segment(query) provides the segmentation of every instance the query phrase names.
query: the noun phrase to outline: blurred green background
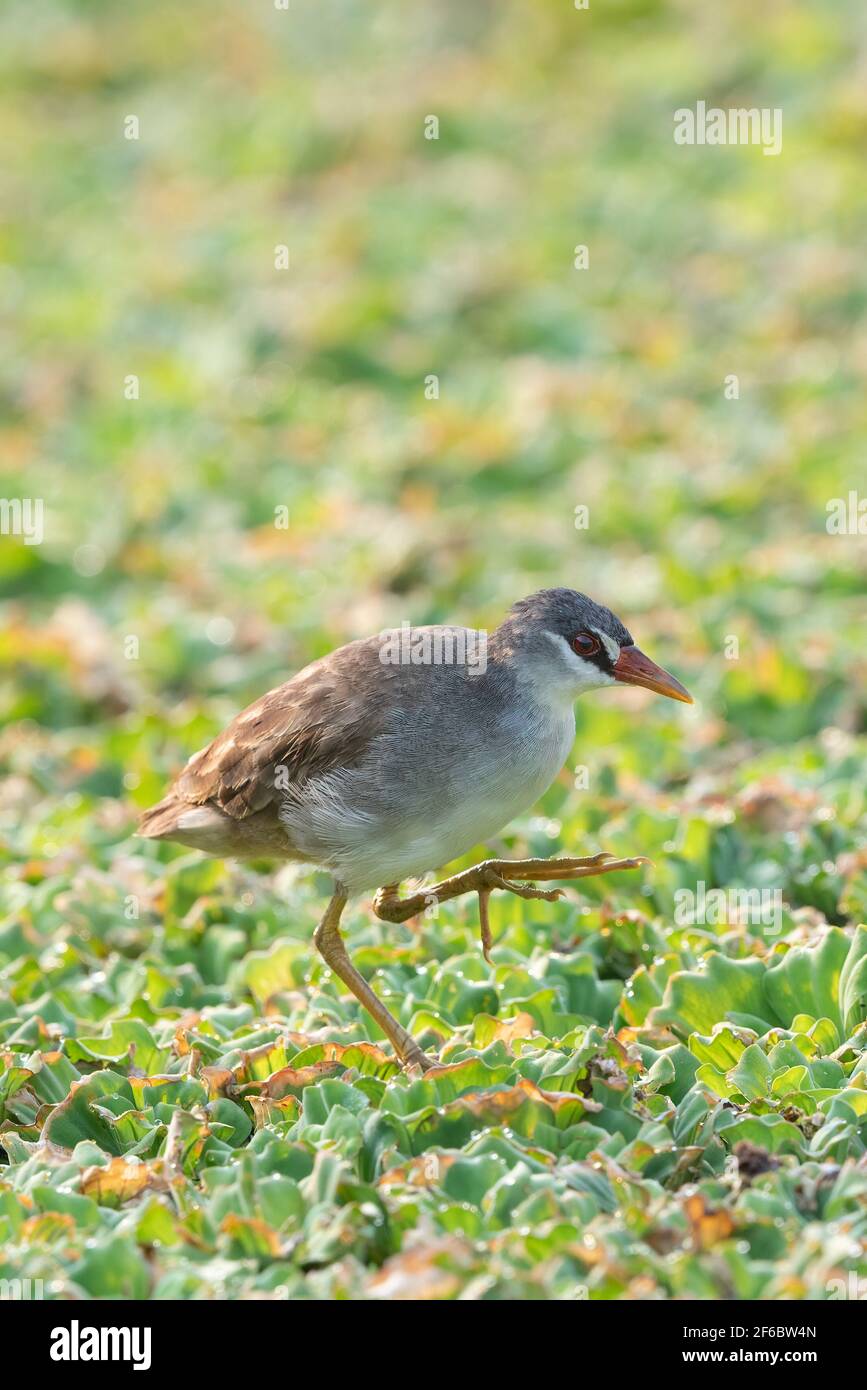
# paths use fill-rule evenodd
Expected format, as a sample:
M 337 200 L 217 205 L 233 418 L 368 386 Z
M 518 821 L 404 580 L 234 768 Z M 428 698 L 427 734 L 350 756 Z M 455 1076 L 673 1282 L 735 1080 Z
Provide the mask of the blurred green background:
M 563 903 L 546 917 L 554 942 L 605 923 L 603 898 L 667 919 L 678 882 L 782 884 L 797 941 L 829 922 L 849 927 L 864 908 L 865 537 L 827 532 L 827 503 L 865 486 L 867 19 L 835 1 L 709 4 L 619 0 L 577 11 L 568 0 L 372 5 L 346 0 L 126 4 L 8 0 L 0 15 L 0 109 L 6 165 L 0 277 L 8 312 L 0 333 L 0 494 L 44 499 L 44 543 L 0 535 L 0 804 L 6 920 L 1 946 L 6 1019 L 52 1019 L 61 1032 L 167 1013 L 153 960 L 188 981 L 183 1007 L 213 1006 L 229 964 L 282 938 L 287 902 L 260 875 L 128 840 L 137 809 L 159 798 L 169 775 L 246 702 L 336 644 L 405 620 L 495 624 L 512 601 L 539 586 L 571 585 L 615 609 L 648 653 L 677 673 L 698 698 L 694 711 L 625 690 L 581 701 L 575 761 L 589 769 L 587 791 L 568 772 L 514 834 L 536 852 L 599 847 L 661 856 L 655 877 L 588 887 L 590 914 Z M 289 887 L 294 994 L 277 1009 L 298 1028 L 326 1019 L 362 1039 L 371 1026 L 324 978 L 309 945 L 322 885 Z M 783 150 L 675 146 L 673 111 L 697 102 L 783 109 Z M 373 924 L 363 904 L 354 916 L 372 970 L 407 933 Z M 474 908 L 449 907 L 439 956 L 474 941 Z M 508 903 L 495 916 L 518 955 L 529 950 L 523 904 Z M 621 942 L 599 968 L 622 981 L 641 957 Z M 120 972 L 127 985 L 88 986 L 96 967 Z M 233 1008 L 249 998 L 247 975 L 219 997 Z M 140 920 L 117 919 L 129 893 L 148 905 Z M 735 934 L 725 948 L 736 955 L 756 945 Z M 151 961 L 131 992 L 125 969 Z
M 405 618 L 495 623 L 512 599 L 545 584 L 584 588 L 622 614 L 648 648 L 675 663 L 732 736 L 788 741 L 831 724 L 864 725 L 864 539 L 826 534 L 826 502 L 863 482 L 865 323 L 863 156 L 867 106 L 855 19 L 837 4 L 749 6 L 619 3 L 577 11 L 564 1 L 369 7 L 353 3 L 147 5 L 8 3 L 0 23 L 9 195 L 4 233 L 3 494 L 45 498 L 45 545 L 0 547 L 11 647 L 26 677 L 2 713 L 58 726 L 101 718 L 100 694 L 63 668 L 92 640 L 136 709 L 149 699 L 227 696 L 227 709 L 336 643 Z M 672 111 L 703 97 L 709 104 L 783 107 L 784 152 L 674 145 Z M 723 639 L 740 637 L 740 662 L 724 661 Z M 140 637 L 140 659 L 124 660 L 125 635 Z M 590 507 L 590 529 L 575 530 L 574 507 Z M 589 246 L 589 270 L 572 268 L 578 244 Z M 124 399 L 126 376 L 139 376 L 139 400 Z M 427 375 L 439 376 L 439 400 L 424 398 Z M 740 400 L 723 396 L 730 373 L 739 376 Z M 129 114 L 139 117 L 139 140 L 123 138 Z M 289 269 L 274 269 L 278 245 L 289 247 Z M 439 118 L 439 140 L 424 139 L 429 114 Z M 288 507 L 288 530 L 274 527 L 275 507 Z

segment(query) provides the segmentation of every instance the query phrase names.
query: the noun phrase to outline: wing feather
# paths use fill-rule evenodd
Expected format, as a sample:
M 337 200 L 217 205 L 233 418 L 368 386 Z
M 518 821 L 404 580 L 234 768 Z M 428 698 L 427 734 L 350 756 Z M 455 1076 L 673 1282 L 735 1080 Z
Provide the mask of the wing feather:
M 244 710 L 206 747 L 192 756 L 162 802 L 145 813 L 140 826 L 140 834 L 164 836 L 188 806 L 208 806 L 240 823 L 273 807 L 281 791 L 302 784 L 312 777 L 356 764 L 384 726 L 389 703 L 383 696 L 389 682 L 399 678 L 399 668 L 380 662 L 381 641 L 375 637 L 346 645 L 313 663 L 284 684 L 266 693 Z

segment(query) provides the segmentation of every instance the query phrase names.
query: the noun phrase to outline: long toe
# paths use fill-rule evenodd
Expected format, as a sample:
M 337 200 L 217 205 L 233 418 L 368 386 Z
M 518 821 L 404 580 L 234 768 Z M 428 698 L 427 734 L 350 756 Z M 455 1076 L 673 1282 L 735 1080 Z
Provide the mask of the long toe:
M 534 889 L 524 882 L 514 882 L 511 877 L 507 878 L 497 870 L 489 866 L 485 866 L 483 877 L 484 881 L 484 888 L 479 891 L 487 892 L 494 888 L 510 892 L 523 898 L 542 898 L 552 901 L 561 895 L 560 890 L 548 890 Z
M 618 859 L 610 855 L 599 855 L 590 860 L 579 858 L 550 860 L 546 866 L 544 861 L 527 876 L 537 881 L 568 880 L 605 874 L 623 869 L 633 869 L 652 862 L 643 856 Z M 512 871 L 516 877 L 524 877 L 525 870 L 522 865 L 516 874 L 514 865 Z
M 530 887 L 526 884 L 513 887 L 513 891 L 517 891 L 520 895 L 529 898 L 534 898 L 543 899 L 549 901 L 556 901 L 564 896 L 564 890 L 558 888 L 550 889 L 541 889 Z
M 549 890 L 537 889 L 521 883 L 516 883 L 503 879 L 496 885 L 526 900 L 533 899 L 551 901 L 555 901 L 563 896 L 563 890 L 557 889 Z

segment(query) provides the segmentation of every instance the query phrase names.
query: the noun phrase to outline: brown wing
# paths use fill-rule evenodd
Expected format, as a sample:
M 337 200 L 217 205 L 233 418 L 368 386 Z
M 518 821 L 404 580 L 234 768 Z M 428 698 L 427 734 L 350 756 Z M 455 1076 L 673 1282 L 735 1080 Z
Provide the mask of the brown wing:
M 164 800 L 144 814 L 138 832 L 144 836 L 173 838 L 170 829 L 184 808 L 207 805 L 240 823 L 270 808 L 281 789 L 338 767 L 353 766 L 384 725 L 387 702 L 375 696 L 397 673 L 397 668 L 383 665 L 379 658 L 380 643 L 374 638 L 348 644 L 309 666 L 286 683 L 268 692 L 240 713 L 212 743 L 191 758 Z

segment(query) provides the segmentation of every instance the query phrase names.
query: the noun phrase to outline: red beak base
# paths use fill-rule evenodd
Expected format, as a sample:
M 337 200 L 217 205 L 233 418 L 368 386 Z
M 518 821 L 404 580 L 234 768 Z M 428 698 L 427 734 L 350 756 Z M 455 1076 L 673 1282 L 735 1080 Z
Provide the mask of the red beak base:
M 686 688 L 672 675 L 654 663 L 637 646 L 622 646 L 619 658 L 612 668 L 615 679 L 623 683 L 641 686 L 676 700 L 691 704 L 693 700 Z

